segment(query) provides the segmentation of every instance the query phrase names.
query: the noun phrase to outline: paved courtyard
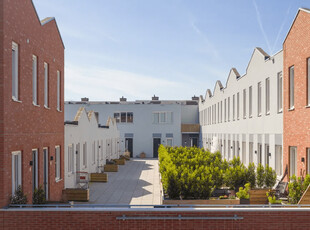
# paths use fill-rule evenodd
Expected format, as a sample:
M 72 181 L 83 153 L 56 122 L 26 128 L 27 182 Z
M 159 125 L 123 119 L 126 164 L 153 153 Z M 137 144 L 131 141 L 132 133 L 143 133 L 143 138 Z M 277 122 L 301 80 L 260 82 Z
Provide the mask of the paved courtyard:
M 90 183 L 90 199 L 89 203 L 96 204 L 124 204 L 153 205 L 160 204 L 160 185 L 158 167 L 158 159 L 131 159 L 130 161 L 126 161 L 126 165 L 119 165 L 119 172 L 108 172 L 108 183 Z

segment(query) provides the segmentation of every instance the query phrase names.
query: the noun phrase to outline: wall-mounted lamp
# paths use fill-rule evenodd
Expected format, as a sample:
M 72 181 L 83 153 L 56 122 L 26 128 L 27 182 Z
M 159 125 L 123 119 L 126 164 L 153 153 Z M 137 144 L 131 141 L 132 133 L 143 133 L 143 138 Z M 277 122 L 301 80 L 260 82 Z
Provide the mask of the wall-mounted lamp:
M 76 154 L 78 154 L 78 151 L 75 151 Z
M 237 149 L 240 150 L 240 147 Z
M 305 158 L 303 156 L 301 159 L 301 162 L 305 163 L 303 162 L 305 162 Z
M 231 150 L 233 147 L 234 146 L 231 146 Z
M 98 147 L 101 148 L 100 144 Z
M 109 144 L 108 145 L 109 147 Z
M 53 156 L 50 156 L 50 160 L 52 161 L 53 160 Z
M 255 149 L 255 154 L 257 154 L 257 151 Z
M 271 157 L 271 153 L 268 153 L 268 157 Z
M 31 167 L 33 165 L 33 161 L 30 161 L 29 164 Z
M 220 146 L 223 147 L 223 145 Z

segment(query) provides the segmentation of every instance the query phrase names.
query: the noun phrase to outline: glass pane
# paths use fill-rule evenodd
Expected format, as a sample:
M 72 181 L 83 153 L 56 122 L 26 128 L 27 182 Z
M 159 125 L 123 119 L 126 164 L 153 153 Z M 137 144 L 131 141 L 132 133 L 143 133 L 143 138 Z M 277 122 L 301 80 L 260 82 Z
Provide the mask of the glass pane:
M 153 122 L 154 124 L 158 124 L 159 122 L 159 113 L 153 113 Z
M 126 114 L 127 113 L 123 112 L 121 114 L 121 122 L 124 123 L 126 122 Z
M 165 123 L 166 121 L 166 113 L 160 113 L 160 121 L 161 123 Z
M 127 112 L 127 123 L 132 123 L 133 121 L 133 113 L 131 112 Z
M 121 122 L 120 121 L 120 113 L 114 113 L 114 117 L 117 123 Z

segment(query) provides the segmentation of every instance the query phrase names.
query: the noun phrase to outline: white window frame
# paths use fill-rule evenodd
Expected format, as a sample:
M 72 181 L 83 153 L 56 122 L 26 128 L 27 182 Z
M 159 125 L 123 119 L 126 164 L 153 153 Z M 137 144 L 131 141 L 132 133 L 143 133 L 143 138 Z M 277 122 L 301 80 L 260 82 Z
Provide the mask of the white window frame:
M 60 113 L 61 111 L 61 75 L 59 70 L 57 70 L 57 109 Z
M 282 146 L 280 145 L 276 145 L 275 148 L 275 156 L 276 154 L 275 158 L 276 162 L 275 163 L 275 168 L 277 175 L 282 175 L 283 171 L 282 173 L 283 168 L 282 170 L 283 158 L 283 153 Z
M 38 105 L 38 93 L 37 95 L 38 89 L 38 77 L 37 79 L 38 74 L 36 73 L 38 73 L 37 69 L 38 71 L 37 65 L 38 61 L 37 63 L 37 57 L 36 55 L 32 55 L 32 95 L 33 105 Z
M 277 76 L 277 88 L 278 92 L 277 97 L 277 107 L 278 113 L 281 113 L 283 110 L 283 79 L 282 72 L 279 72 Z
M 270 78 L 266 78 L 265 83 L 265 92 L 266 96 L 265 94 L 266 98 L 266 115 L 269 115 L 270 113 Z
M 307 58 L 307 106 L 310 106 L 310 58 Z
M 294 109 L 294 74 L 295 76 L 294 71 L 294 66 L 290 66 L 292 67 L 289 67 L 289 109 Z
M 252 106 L 252 97 L 253 99 L 252 94 L 252 86 L 250 86 L 249 89 L 249 118 L 251 118 L 253 113 L 251 112 L 253 111 L 252 108 L 253 104 Z
M 12 154 L 12 195 L 14 195 L 16 190 L 17 190 L 18 186 L 22 186 L 22 162 L 21 151 L 13 151 Z M 17 171 L 16 169 L 17 166 Z M 17 158 L 16 157 L 17 155 Z M 17 163 L 16 161 L 17 160 Z
M 45 108 L 49 108 L 49 73 L 48 75 L 49 68 L 47 63 L 45 61 L 44 64 L 44 106 Z
M 306 170 L 307 174 L 310 174 L 310 148 L 306 148 L 307 154 L 306 161 L 307 159 L 307 165 L 306 163 L 307 166 L 307 170 L 306 168 L 307 172 Z
M 87 168 L 87 142 L 84 142 L 83 145 L 83 167 L 86 168 Z
M 17 43 L 13 42 L 12 43 L 12 99 L 15 101 L 19 101 L 19 59 L 19 48 Z M 14 57 L 13 54 L 13 53 L 15 53 Z
M 237 96 L 237 120 L 239 120 L 240 114 L 240 110 L 239 112 L 240 106 L 240 95 L 238 91 Z
M 258 82 L 258 102 L 257 107 L 258 105 L 258 110 L 257 110 L 258 112 L 258 116 L 261 116 L 262 114 L 262 82 Z
M 156 124 L 172 124 L 173 122 L 173 112 L 171 111 L 156 111 L 152 112 L 152 116 L 153 122 L 151 123 Z M 154 118 L 156 117 L 154 116 L 158 116 L 158 123 L 156 122 Z M 165 118 L 163 121 L 162 116 L 163 114 Z M 169 118 L 169 113 L 170 115 L 170 121 Z
M 289 146 L 289 176 L 291 177 L 292 175 L 296 175 L 297 177 L 297 147 L 295 146 Z
M 227 117 L 229 123 L 230 121 L 230 97 L 228 97 L 228 116 Z
M 92 145 L 92 163 L 94 166 L 96 159 L 96 155 L 95 157 L 96 153 L 96 149 L 95 145 L 96 147 L 96 142 L 94 141 Z
M 171 146 L 172 148 L 173 144 L 173 138 L 166 138 L 166 144 L 167 146 Z M 168 141 L 171 141 L 171 145 L 168 144 Z
M 35 186 L 33 187 L 38 188 L 38 149 L 32 149 L 32 160 L 33 174 L 35 171 L 35 178 L 31 177 L 35 180 Z M 35 152 L 35 159 L 33 159 L 33 152 Z
M 68 165 L 67 172 L 69 173 L 73 173 L 74 163 L 73 161 L 74 157 L 73 159 L 74 155 L 74 144 L 70 144 L 69 146 L 68 144 Z
M 58 181 L 61 179 L 61 150 L 59 145 L 58 145 L 56 146 L 55 147 L 55 180 Z
M 227 105 L 226 107 L 227 103 L 227 99 L 224 99 L 224 120 L 226 123 L 227 119 L 227 113 L 226 115 L 227 111 Z
M 243 89 L 243 119 L 246 119 L 246 89 Z
M 235 93 L 233 96 L 233 121 L 235 121 Z

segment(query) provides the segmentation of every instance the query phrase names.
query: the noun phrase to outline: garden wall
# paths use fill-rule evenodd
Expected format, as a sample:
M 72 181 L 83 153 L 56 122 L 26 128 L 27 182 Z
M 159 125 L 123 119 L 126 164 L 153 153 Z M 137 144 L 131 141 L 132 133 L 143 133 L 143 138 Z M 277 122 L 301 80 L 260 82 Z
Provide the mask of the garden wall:
M 310 214 L 310 209 L 296 209 L 277 208 L 265 209 L 257 209 L 253 208 L 249 209 L 244 208 L 224 209 L 208 209 L 204 210 L 182 209 L 141 209 L 137 210 L 127 209 L 101 209 L 94 211 L 91 209 L 53 209 L 42 210 L 38 209 L 16 210 L 4 210 L 0 211 L 0 229 L 41 229 L 45 228 L 50 229 L 150 229 L 155 230 L 170 229 L 193 229 L 197 230 L 202 229 L 282 229 L 308 229 L 310 222 L 309 216 Z M 195 218 L 200 217 L 232 217 L 235 215 L 244 219 L 238 220 L 225 220 L 221 219 L 215 220 L 190 219 L 186 220 L 170 220 L 150 219 L 155 218 L 179 217 L 178 216 Z M 147 218 L 145 219 L 119 220 L 116 218 L 124 216 L 129 217 Z

